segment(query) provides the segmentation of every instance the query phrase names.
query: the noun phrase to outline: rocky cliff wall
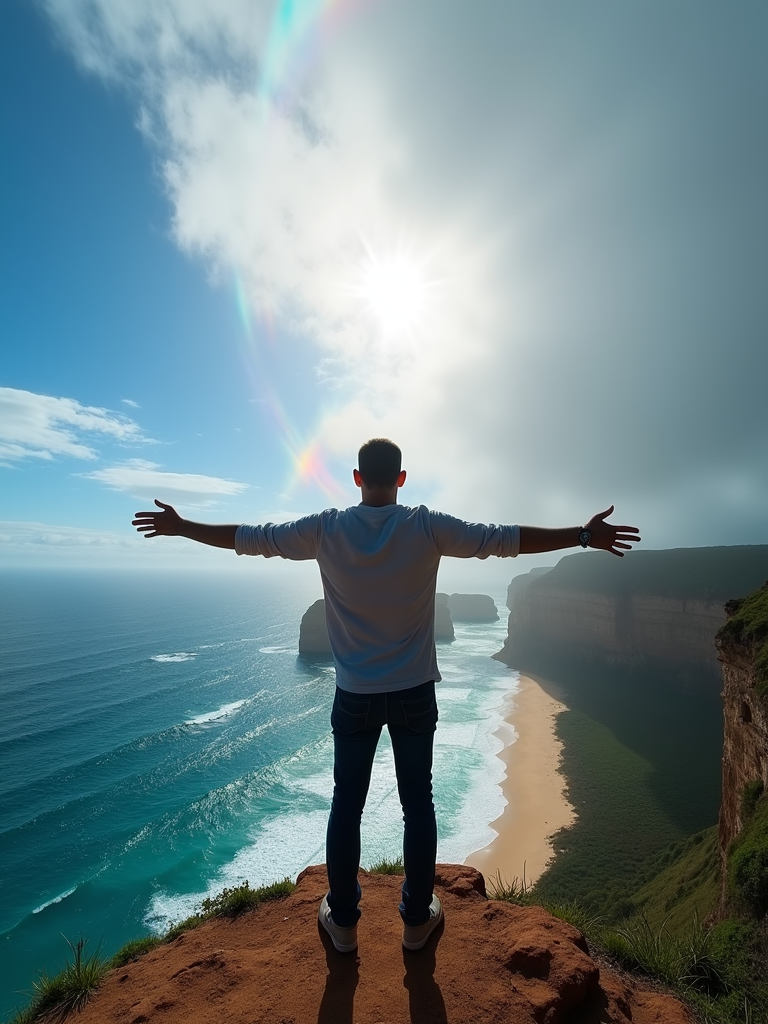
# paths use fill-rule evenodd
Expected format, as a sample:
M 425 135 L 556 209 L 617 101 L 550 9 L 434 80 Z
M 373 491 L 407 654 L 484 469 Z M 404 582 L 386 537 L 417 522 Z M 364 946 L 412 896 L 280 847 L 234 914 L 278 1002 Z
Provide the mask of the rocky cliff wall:
M 768 545 L 746 548 L 679 549 L 666 552 L 633 552 L 621 560 L 607 554 L 591 552 L 565 557 L 549 573 L 530 575 L 511 594 L 508 636 L 503 649 L 496 657 L 515 668 L 535 670 L 554 657 L 635 667 L 646 663 L 661 663 L 673 668 L 684 667 L 718 677 L 714 636 L 725 621 L 724 602 L 729 598 L 752 591 L 768 573 Z
M 720 905 L 722 911 L 726 904 L 727 869 L 729 852 L 733 842 L 745 826 L 745 815 L 749 810 L 749 802 L 744 798 L 751 788 L 757 787 L 757 792 L 768 792 L 768 677 L 759 657 L 768 645 L 768 583 L 747 600 L 728 602 L 729 622 L 719 633 L 716 642 L 723 675 L 724 738 L 722 768 L 722 800 L 719 821 L 719 846 L 721 866 L 721 882 Z

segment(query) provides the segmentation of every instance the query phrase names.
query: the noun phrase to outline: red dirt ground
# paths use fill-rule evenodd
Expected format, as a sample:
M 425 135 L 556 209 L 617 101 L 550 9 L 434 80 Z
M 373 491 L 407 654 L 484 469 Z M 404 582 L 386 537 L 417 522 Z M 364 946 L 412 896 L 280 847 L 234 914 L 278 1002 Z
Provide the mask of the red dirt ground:
M 692 1024 L 686 1008 L 673 997 L 641 988 L 602 969 L 589 955 L 582 933 L 537 907 L 524 908 L 486 899 L 482 874 L 466 866 L 439 865 L 435 889 L 444 904 L 446 920 L 420 952 L 404 952 L 401 943 L 402 928 L 398 912 L 400 877 L 360 873 L 363 892 L 358 954 L 338 954 L 317 923 L 318 905 L 327 888 L 325 867 L 311 866 L 299 876 L 296 892 L 284 900 L 264 904 L 236 919 L 215 919 L 113 972 L 77 1019 L 80 1024 L 393 1024 Z

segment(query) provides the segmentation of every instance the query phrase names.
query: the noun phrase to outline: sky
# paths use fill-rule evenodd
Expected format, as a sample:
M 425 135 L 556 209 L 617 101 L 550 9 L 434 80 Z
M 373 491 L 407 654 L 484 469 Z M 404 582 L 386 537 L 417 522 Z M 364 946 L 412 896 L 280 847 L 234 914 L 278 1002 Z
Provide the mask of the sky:
M 129 520 L 157 496 L 191 517 L 216 522 L 276 522 L 360 500 L 351 478 L 359 444 L 374 435 L 398 441 L 408 475 L 401 502 L 428 505 L 474 521 L 570 526 L 615 503 L 615 521 L 639 526 L 648 548 L 768 542 L 768 62 L 768 9 L 763 3 L 445 0 L 4 0 L 0 7 L 1 217 L 0 566 L 219 569 L 234 557 L 184 542 L 138 538 Z M 511 565 L 464 567 L 472 580 L 506 579 L 547 560 L 528 556 Z

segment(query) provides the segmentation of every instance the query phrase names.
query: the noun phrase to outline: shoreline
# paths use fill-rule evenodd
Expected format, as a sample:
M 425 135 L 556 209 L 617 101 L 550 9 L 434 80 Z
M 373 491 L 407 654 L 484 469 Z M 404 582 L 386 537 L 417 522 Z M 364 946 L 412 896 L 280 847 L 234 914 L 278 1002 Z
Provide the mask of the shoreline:
M 537 881 L 554 855 L 550 839 L 556 831 L 573 823 L 576 815 L 565 794 L 566 779 L 559 772 L 562 745 L 555 735 L 556 718 L 567 707 L 560 698 L 561 692 L 548 684 L 548 692 L 532 677 L 520 674 L 518 690 L 509 695 L 504 713 L 504 723 L 495 734 L 502 738 L 505 744 L 498 756 L 505 765 L 506 773 L 501 786 L 506 805 L 501 815 L 489 824 L 498 835 L 486 846 L 471 853 L 463 862 L 480 870 L 488 883 L 499 875 L 505 884 L 517 879 L 529 886 Z

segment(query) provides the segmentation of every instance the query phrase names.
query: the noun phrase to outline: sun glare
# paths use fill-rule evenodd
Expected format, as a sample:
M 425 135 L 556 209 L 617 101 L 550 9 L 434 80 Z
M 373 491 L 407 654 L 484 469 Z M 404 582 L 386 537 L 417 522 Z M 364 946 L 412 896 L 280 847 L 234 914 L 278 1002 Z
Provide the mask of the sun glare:
M 398 335 L 410 338 L 421 323 L 427 310 L 430 285 L 425 276 L 423 265 L 405 252 L 396 252 L 382 257 L 369 251 L 360 270 L 354 291 L 362 302 L 365 312 L 374 322 L 384 336 L 391 337 Z

